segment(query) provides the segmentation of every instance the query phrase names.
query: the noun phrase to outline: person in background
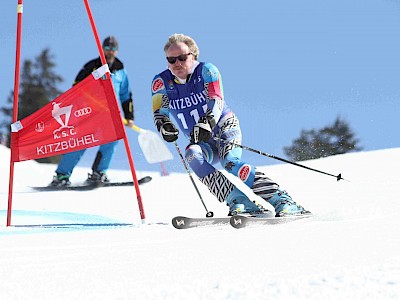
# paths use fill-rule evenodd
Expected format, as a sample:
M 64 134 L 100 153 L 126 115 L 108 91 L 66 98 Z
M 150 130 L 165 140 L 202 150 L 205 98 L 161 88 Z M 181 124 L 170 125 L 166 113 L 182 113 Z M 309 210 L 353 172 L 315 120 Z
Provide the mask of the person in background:
M 165 141 L 170 142 L 176 142 L 180 130 L 189 141 L 185 151 L 185 158 L 191 168 L 199 179 L 220 202 L 225 202 L 229 208 L 228 215 L 247 214 L 254 216 L 268 215 L 272 217 L 273 213 L 250 199 L 227 178 L 223 173 L 216 169 L 213 165 L 219 162 L 226 171 L 236 176 L 251 189 L 254 194 L 263 198 L 274 207 L 276 217 L 309 213 L 301 206 L 296 203 L 279 185 L 253 166 L 241 160 L 243 149 L 227 142 L 241 143 L 242 136 L 238 118 L 228 106 L 224 97 L 221 75 L 216 66 L 210 63 L 198 61 L 199 55 L 199 49 L 196 43 L 191 37 L 181 34 L 173 34 L 168 39 L 164 47 L 168 68 L 154 77 L 151 85 L 152 93 L 153 116 L 155 125 Z M 180 129 L 170 120 L 171 115 Z
M 116 56 L 118 52 L 118 42 L 114 36 L 109 36 L 103 40 L 102 48 L 109 68 L 111 73 L 111 77 L 116 97 L 120 101 L 125 118 L 128 122 L 127 126 L 133 126 L 134 114 L 132 95 L 127 73 L 122 62 Z M 87 182 L 109 182 L 106 174 L 113 156 L 118 141 L 109 143 L 100 146 L 92 166 L 92 173 L 88 175 Z M 71 184 L 69 179 L 75 167 L 78 163 L 85 151 L 84 150 L 68 153 L 62 156 L 61 160 L 56 170 L 56 174 L 51 182 L 50 186 L 67 186 Z M 74 85 L 81 81 L 91 74 L 93 71 L 102 66 L 101 58 L 99 57 L 85 64 L 76 77 Z

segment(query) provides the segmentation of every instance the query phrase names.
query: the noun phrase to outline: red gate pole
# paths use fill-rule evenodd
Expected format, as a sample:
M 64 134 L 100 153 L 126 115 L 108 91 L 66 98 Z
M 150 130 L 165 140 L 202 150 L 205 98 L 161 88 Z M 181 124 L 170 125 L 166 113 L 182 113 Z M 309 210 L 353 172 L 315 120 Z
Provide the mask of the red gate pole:
M 132 156 L 127 138 L 125 127 L 121 117 L 121 123 L 124 129 L 124 142 L 131 170 L 132 175 L 137 196 L 137 200 L 141 217 L 142 223 L 145 223 L 145 214 L 140 191 L 137 177 Z M 84 0 L 84 2 L 87 12 L 92 29 L 100 56 L 103 65 L 107 63 L 103 52 L 101 44 L 96 27 L 92 14 L 88 0 Z M 111 80 L 110 74 L 106 72 L 107 79 Z M 116 99 L 115 95 L 115 91 L 113 90 L 114 95 L 114 99 Z
M 14 91 L 13 108 L 12 123 L 17 122 L 18 112 L 18 100 L 19 92 L 20 70 L 20 55 L 22 28 L 23 0 L 18 0 L 17 11 L 17 24 L 16 47 L 15 75 L 14 80 Z M 7 221 L 6 226 L 11 226 L 12 206 L 13 187 L 14 167 L 14 163 L 11 159 L 12 155 L 10 158 L 9 189 L 8 198 Z M 13 139 L 13 134 L 10 132 L 10 145 Z

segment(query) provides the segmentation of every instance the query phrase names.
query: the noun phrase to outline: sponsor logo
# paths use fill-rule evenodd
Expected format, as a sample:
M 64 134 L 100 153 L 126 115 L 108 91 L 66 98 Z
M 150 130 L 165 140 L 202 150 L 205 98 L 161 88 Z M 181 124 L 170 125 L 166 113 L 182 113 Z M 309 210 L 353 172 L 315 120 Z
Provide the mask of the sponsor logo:
M 59 103 L 53 103 L 53 107 L 52 114 L 53 118 L 62 126 L 60 128 L 66 127 L 70 127 L 68 125 L 71 114 L 71 112 L 73 105 L 65 106 L 66 107 L 61 107 Z
M 82 108 L 75 111 L 74 114 L 75 117 L 79 117 L 87 115 L 89 115 L 92 111 L 91 107 L 84 107 L 86 108 Z
M 153 81 L 152 86 L 152 92 L 155 93 L 163 89 L 164 89 L 164 84 L 162 79 L 161 78 L 157 78 Z
M 240 219 L 233 218 L 234 222 L 235 225 L 242 224 L 242 220 L 239 218 Z
M 244 182 L 248 179 L 249 175 L 250 175 L 251 169 L 250 165 L 244 164 L 246 165 L 244 165 L 239 169 L 238 173 L 238 177 Z
M 54 139 L 58 139 L 76 135 L 74 126 L 69 125 L 70 118 L 73 105 L 66 106 L 62 108 L 59 103 L 53 103 L 53 107 L 52 114 L 53 118 L 60 124 L 59 128 L 53 131 L 53 135 Z M 73 114 L 76 118 L 91 114 L 93 108 L 89 107 L 85 107 L 76 110 Z
M 44 122 L 39 122 L 36 124 L 35 131 L 39 132 L 43 132 L 45 128 L 45 126 Z
M 203 157 L 200 153 L 196 153 L 196 152 L 192 154 L 187 156 L 186 159 L 187 162 L 189 163 L 195 159 L 201 159 Z
M 194 84 L 199 83 L 200 83 L 202 79 L 200 75 L 198 77 L 194 79 Z
M 59 103 L 53 103 L 53 107 L 52 114 L 53 118 L 60 124 L 59 128 L 53 131 L 53 138 L 56 139 L 68 137 L 77 134 L 74 130 L 74 126 L 68 126 L 69 122 L 73 105 L 65 106 L 66 107 L 61 107 Z
M 73 105 L 70 105 L 62 107 L 60 103 L 55 103 L 54 101 L 52 110 L 51 112 L 52 116 L 56 121 L 61 126 L 53 131 L 53 136 L 54 142 L 36 147 L 36 152 L 38 156 L 42 156 L 67 150 L 71 150 L 75 148 L 80 148 L 83 146 L 91 146 L 91 145 L 99 142 L 99 141 L 92 132 L 83 136 L 79 136 L 75 129 L 75 127 L 69 124 L 73 108 Z M 92 110 L 90 106 L 89 107 L 81 108 L 73 112 L 73 114 L 76 118 L 91 114 Z M 45 128 L 44 122 L 38 122 L 35 127 L 36 132 L 43 132 Z
M 209 220 L 211 221 L 195 221 L 190 224 L 190 226 L 203 226 L 212 225 L 214 224 L 214 220 Z
M 177 227 L 178 226 L 184 226 L 185 225 L 185 221 L 183 219 L 181 220 L 176 220 Z
M 169 79 L 168 84 L 170 90 L 174 89 L 174 84 L 172 80 L 170 80 Z M 178 81 L 177 83 L 179 83 Z

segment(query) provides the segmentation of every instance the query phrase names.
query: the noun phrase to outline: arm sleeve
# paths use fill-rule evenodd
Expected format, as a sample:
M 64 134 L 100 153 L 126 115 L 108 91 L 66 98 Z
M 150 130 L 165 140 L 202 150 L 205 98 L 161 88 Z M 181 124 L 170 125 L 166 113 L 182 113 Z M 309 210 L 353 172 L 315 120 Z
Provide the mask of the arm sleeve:
M 224 102 L 222 81 L 220 73 L 216 66 L 210 63 L 203 64 L 202 75 L 204 79 L 205 88 L 206 88 L 208 96 L 207 110 L 206 115 L 209 120 L 212 119 L 211 124 L 216 124 L 220 118 L 224 107 Z
M 125 118 L 129 120 L 134 120 L 134 108 L 131 90 L 127 73 L 125 69 L 122 69 L 122 74 L 123 78 L 121 84 L 121 86 L 119 92 L 119 97 L 121 100 L 121 102 Z
M 169 103 L 169 99 L 167 95 L 165 87 L 164 82 L 161 77 L 158 75 L 153 78 L 151 87 L 152 97 L 152 102 L 153 120 L 156 127 L 159 132 L 162 123 L 166 121 L 164 120 L 169 120 L 169 109 L 168 111 Z

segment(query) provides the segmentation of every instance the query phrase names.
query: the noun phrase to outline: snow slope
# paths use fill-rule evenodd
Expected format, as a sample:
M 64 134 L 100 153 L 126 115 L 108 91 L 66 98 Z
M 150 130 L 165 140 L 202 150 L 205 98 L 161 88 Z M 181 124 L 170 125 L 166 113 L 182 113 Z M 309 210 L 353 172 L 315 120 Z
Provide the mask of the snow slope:
M 0 291 L 2 299 L 273 299 L 400 299 L 400 183 L 400 148 L 348 154 L 304 162 L 304 164 L 336 175 L 340 173 L 349 181 L 336 182 L 334 178 L 286 164 L 259 167 L 276 180 L 302 205 L 316 215 L 313 220 L 304 220 L 288 224 L 237 230 L 228 226 L 222 227 L 176 230 L 170 224 L 171 218 L 176 215 L 205 216 L 205 211 L 186 173 L 176 173 L 162 178 L 156 173 L 138 172 L 138 176 L 151 175 L 154 181 L 140 187 L 146 214 L 147 225 L 141 225 L 134 187 L 105 188 L 87 192 L 61 192 L 33 193 L 29 186 L 49 184 L 56 166 L 39 164 L 31 161 L 16 164 L 13 203 L 12 227 L 5 227 L 8 192 L 9 150 L 0 146 Z M 200 183 L 196 180 L 208 208 L 218 216 L 226 216 L 227 207 L 217 202 Z M 110 170 L 109 175 L 113 180 L 130 179 L 129 171 Z M 88 169 L 78 168 L 71 179 L 75 182 L 84 181 Z M 68 224 L 72 223 L 84 224 L 80 226 L 36 227 L 41 224 Z M 134 226 L 116 226 L 123 223 L 132 223 Z M 99 226 L 88 226 L 95 223 Z

